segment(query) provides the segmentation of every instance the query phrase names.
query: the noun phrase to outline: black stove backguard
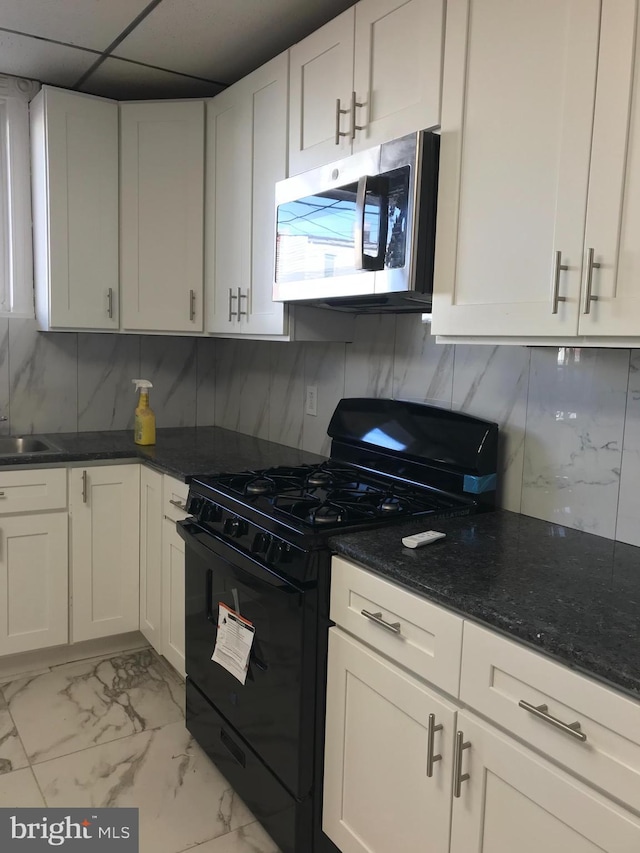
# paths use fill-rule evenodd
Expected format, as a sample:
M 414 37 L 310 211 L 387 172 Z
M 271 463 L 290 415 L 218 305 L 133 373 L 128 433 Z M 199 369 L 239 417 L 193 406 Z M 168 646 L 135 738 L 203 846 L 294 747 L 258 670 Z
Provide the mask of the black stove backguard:
M 340 401 L 329 424 L 328 433 L 332 440 L 331 457 L 395 479 L 428 485 L 458 495 L 466 495 L 477 501 L 480 509 L 493 509 L 496 505 L 498 426 L 494 423 L 457 412 L 408 401 L 370 398 L 345 398 Z

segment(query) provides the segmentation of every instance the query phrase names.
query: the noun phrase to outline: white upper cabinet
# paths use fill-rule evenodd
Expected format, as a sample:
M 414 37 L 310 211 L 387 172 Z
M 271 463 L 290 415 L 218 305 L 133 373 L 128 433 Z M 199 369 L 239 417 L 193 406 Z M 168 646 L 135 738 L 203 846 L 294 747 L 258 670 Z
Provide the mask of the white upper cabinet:
M 448 3 L 444 75 L 438 226 L 432 329 L 436 335 L 535 340 L 540 343 L 583 336 L 595 344 L 638 337 L 640 326 L 640 256 L 636 240 L 640 222 L 640 112 L 638 105 L 639 63 L 634 59 L 639 0 L 452 0 Z
M 127 330 L 152 331 L 202 332 L 203 322 L 204 103 L 200 101 L 160 102 L 124 103 L 120 105 L 121 152 L 120 175 L 120 210 L 122 309 L 122 327 Z
M 443 35 L 443 0 L 363 0 L 291 49 L 291 67 L 289 134 L 289 174 L 297 174 L 416 130 L 437 126 L 440 121 L 441 66 Z
M 274 260 L 275 208 L 275 183 L 286 176 L 286 134 L 288 55 L 284 53 L 207 103 L 206 265 L 207 331 L 240 335 L 282 335 L 285 331 L 285 309 L 283 304 L 272 301 Z
M 59 329 L 115 330 L 119 327 L 118 252 L 118 106 L 116 102 L 44 86 L 31 103 L 31 138 L 36 312 L 39 329 Z
M 443 91 L 438 223 L 432 330 L 439 335 L 572 335 L 576 334 L 598 53 L 600 1 L 588 0 L 448 0 Z

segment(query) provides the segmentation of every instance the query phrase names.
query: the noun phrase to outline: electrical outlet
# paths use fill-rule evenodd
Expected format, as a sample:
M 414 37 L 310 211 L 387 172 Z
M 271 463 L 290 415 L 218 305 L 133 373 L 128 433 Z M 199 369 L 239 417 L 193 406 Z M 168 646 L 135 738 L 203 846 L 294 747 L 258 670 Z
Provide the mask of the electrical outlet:
M 308 385 L 306 388 L 306 403 L 305 408 L 306 414 L 313 416 L 317 416 L 317 385 Z

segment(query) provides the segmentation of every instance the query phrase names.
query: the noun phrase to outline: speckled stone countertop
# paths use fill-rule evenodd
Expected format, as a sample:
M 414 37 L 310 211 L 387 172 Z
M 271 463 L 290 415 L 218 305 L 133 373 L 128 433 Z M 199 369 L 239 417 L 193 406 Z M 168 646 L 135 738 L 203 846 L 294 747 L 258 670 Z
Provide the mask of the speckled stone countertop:
M 454 611 L 525 642 L 575 668 L 625 690 L 640 700 L 640 548 L 506 511 L 498 511 L 472 517 L 391 525 L 377 530 L 332 537 L 330 544 L 335 552 Z M 431 528 L 447 533 L 447 538 L 419 549 L 410 550 L 402 545 L 401 537 Z
M 237 471 L 281 465 L 296 465 L 322 461 L 324 457 L 217 427 L 167 428 L 157 430 L 157 445 L 146 447 L 135 445 L 132 430 L 53 434 L 33 437 L 44 439 L 55 447 L 51 452 L 0 456 L 0 466 L 39 465 L 80 461 L 87 462 L 103 460 L 137 459 L 187 482 L 195 475 Z

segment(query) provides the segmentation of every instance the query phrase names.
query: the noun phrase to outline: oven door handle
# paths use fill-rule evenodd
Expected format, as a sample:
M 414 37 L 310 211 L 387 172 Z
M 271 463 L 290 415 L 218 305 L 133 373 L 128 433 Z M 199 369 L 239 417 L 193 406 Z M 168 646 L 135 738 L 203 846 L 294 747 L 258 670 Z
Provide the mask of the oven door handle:
M 376 271 L 384 269 L 387 244 L 388 218 L 388 179 L 383 176 L 376 176 L 364 175 L 358 180 L 356 200 L 354 237 L 355 259 L 354 265 L 356 270 Z M 367 193 L 372 193 L 380 196 L 379 207 L 379 223 L 377 247 L 377 253 L 373 256 L 365 254 L 364 247 L 365 233 L 364 229 Z

